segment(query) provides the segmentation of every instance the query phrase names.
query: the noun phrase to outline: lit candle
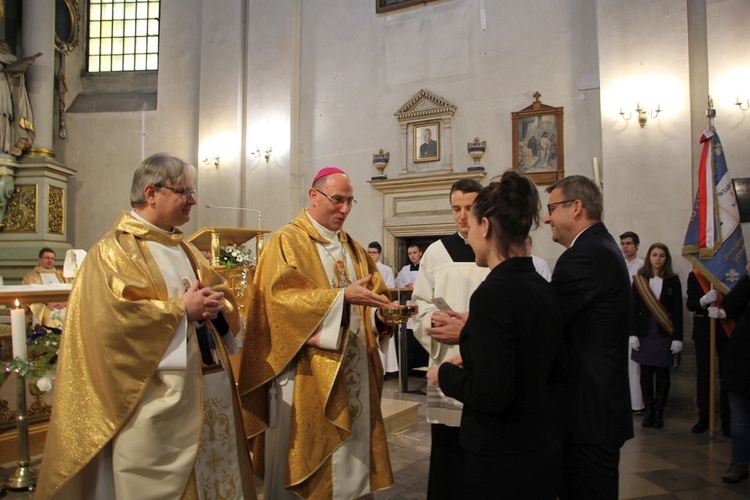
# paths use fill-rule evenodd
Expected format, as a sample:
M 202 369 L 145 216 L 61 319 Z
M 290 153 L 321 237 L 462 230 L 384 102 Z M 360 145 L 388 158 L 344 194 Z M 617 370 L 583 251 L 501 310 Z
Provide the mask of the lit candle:
M 598 159 L 597 157 L 593 157 L 592 161 L 593 165 L 594 177 L 595 182 L 598 187 L 601 187 L 601 183 L 600 176 Z
M 12 340 L 13 356 L 25 360 L 27 359 L 26 332 L 26 322 L 24 309 L 20 307 L 19 301 L 16 298 L 15 303 L 15 308 L 11 310 L 11 326 Z

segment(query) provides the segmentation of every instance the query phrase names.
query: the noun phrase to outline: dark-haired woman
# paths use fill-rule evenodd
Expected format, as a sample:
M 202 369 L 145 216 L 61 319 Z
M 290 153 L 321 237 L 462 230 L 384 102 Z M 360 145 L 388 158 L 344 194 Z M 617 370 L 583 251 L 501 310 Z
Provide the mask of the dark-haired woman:
M 673 357 L 683 349 L 683 322 L 681 285 L 678 276 L 672 271 L 671 256 L 668 247 L 662 243 L 653 243 L 648 251 L 647 258 L 643 266 L 633 278 L 633 312 L 632 333 L 630 340 L 633 351 L 631 356 L 641 367 L 640 383 L 646 411 L 642 421 L 642 427 L 653 427 L 659 429 L 663 427 L 663 414 L 670 387 L 670 368 L 674 365 Z
M 532 182 L 514 172 L 506 172 L 500 180 L 483 189 L 473 203 L 469 223 L 468 241 L 475 253 L 477 265 L 490 268 L 490 273 L 471 297 L 468 317 L 459 339 L 460 355 L 428 371 L 428 381 L 464 404 L 460 432 L 460 442 L 465 451 L 466 498 L 523 498 L 556 499 L 562 471 L 562 453 L 558 434 L 557 407 L 563 334 L 563 316 L 552 287 L 535 270 L 532 259 L 526 256 L 525 241 L 531 227 L 538 225 L 540 204 L 537 190 Z

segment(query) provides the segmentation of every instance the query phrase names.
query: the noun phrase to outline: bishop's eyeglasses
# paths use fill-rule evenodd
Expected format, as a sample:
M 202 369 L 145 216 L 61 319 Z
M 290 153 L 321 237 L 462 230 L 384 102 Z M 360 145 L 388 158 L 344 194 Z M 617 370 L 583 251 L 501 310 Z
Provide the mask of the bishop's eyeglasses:
M 341 208 L 345 203 L 349 208 L 353 208 L 356 204 L 357 200 L 353 198 L 345 198 L 337 195 L 335 196 L 330 196 L 316 188 L 314 190 L 321 194 L 325 197 L 333 204 L 336 209 Z

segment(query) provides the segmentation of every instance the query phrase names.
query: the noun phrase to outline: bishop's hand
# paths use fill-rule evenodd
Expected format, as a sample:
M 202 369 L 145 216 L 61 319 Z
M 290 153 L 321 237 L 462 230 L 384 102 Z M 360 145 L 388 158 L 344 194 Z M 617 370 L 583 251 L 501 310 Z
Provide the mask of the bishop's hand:
M 355 281 L 344 289 L 344 295 L 346 303 L 351 304 L 355 304 L 373 307 L 382 307 L 386 308 L 393 307 L 386 297 L 378 294 L 365 287 L 370 282 L 372 275 L 370 274 L 363 278 Z

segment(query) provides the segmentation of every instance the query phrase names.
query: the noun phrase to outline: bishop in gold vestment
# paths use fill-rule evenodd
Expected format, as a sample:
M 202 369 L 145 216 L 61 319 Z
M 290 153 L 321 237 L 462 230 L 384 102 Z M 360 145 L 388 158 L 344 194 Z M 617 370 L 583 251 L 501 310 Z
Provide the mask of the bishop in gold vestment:
M 216 483 L 199 487 L 202 478 L 194 471 L 205 423 L 202 405 L 201 364 L 196 329 L 198 322 L 223 318 L 232 332 L 238 331 L 238 314 L 228 286 L 195 247 L 182 241 L 183 234 L 175 227 L 189 221 L 190 209 L 196 203 L 193 190 L 194 168 L 178 159 L 162 154 L 145 159 L 135 174 L 131 194 L 132 212 L 123 212 L 111 231 L 92 247 L 77 276 L 70 297 L 68 313 L 60 347 L 53 407 L 36 498 L 161 498 L 165 499 L 215 497 Z M 255 497 L 252 479 L 246 487 L 234 481 L 232 498 Z M 233 461 L 247 464 L 244 474 L 252 476 L 246 447 L 242 446 Z M 215 344 L 223 355 L 222 341 Z
M 328 167 L 319 173 L 309 193 L 311 207 L 271 237 L 258 264 L 243 350 L 242 365 L 238 379 L 243 405 L 253 416 L 246 424 L 254 437 L 254 469 L 265 476 L 264 497 L 268 499 L 291 498 L 295 494 L 304 498 L 354 498 L 389 487 L 393 482 L 380 406 L 383 379 L 374 314 L 375 307 L 390 307 L 386 288 L 374 263 L 363 248 L 341 228 L 354 202 L 350 179 L 339 169 Z M 265 432 L 265 447 L 261 446 Z

